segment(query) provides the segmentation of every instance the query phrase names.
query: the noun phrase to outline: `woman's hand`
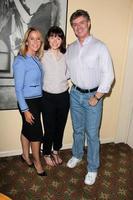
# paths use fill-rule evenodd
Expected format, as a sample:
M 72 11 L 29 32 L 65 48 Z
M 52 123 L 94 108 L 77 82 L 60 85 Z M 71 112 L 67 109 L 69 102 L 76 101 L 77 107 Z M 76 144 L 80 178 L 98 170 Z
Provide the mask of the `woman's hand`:
M 34 122 L 34 117 L 30 111 L 26 111 L 25 113 L 24 111 L 24 114 L 26 122 L 30 123 L 32 125 Z

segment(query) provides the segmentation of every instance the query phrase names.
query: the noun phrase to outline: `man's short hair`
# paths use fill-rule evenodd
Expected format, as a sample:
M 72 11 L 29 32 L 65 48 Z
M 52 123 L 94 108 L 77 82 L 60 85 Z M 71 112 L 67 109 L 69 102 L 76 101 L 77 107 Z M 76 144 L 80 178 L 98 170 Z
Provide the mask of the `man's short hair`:
M 80 9 L 78 10 L 77 10 L 71 15 L 70 20 L 70 24 L 72 25 L 73 20 L 74 20 L 79 17 L 81 16 L 85 17 L 88 21 L 90 21 L 90 17 L 88 12 L 84 10 Z

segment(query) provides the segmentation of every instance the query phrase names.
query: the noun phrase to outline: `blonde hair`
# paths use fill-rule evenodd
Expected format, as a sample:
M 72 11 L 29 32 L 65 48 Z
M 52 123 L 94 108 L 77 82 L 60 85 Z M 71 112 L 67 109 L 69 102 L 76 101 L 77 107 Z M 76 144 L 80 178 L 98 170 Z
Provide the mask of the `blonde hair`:
M 39 49 L 36 53 L 36 55 L 39 59 L 43 56 L 44 50 L 44 40 L 42 34 L 37 28 L 31 27 L 26 31 L 26 32 L 22 41 L 19 52 L 21 55 L 25 57 L 27 52 L 27 41 L 29 36 L 32 31 L 38 32 L 40 34 L 41 44 L 40 48 Z

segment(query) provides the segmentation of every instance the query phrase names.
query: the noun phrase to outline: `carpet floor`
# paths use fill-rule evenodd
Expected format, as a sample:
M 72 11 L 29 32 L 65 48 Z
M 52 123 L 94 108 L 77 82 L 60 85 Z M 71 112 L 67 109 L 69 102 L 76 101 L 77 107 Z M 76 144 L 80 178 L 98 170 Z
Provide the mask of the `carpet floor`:
M 20 156 L 15 156 L 0 158 L 0 192 L 8 196 L 13 200 L 133 200 L 133 150 L 128 145 L 121 143 L 118 144 L 111 143 L 107 144 L 101 144 L 100 159 L 101 165 L 98 172 L 98 176 L 94 185 L 88 186 L 84 184 L 84 178 L 87 172 L 86 149 L 83 159 L 74 169 L 70 169 L 66 167 L 66 163 L 71 156 L 71 150 L 62 150 L 61 155 L 63 159 L 63 164 L 57 167 L 47 167 L 42 157 L 42 162 L 46 171 L 48 175 L 47 177 L 39 177 L 36 173 L 35 169 L 27 167 L 27 165 L 21 161 Z

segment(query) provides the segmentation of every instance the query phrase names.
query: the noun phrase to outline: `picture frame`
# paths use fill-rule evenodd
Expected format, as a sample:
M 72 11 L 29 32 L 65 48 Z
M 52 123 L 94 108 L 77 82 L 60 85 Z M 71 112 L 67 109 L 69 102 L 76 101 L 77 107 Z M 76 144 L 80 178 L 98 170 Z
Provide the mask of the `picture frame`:
M 39 1 L 33 0 L 8 0 L 6 1 L 2 1 L 0 5 L 0 55 L 1 59 L 0 66 L 0 110 L 12 110 L 17 109 L 17 103 L 14 84 L 13 71 L 12 67 L 15 56 L 17 56 L 20 45 L 25 32 L 27 28 L 33 26 L 41 30 L 45 38 L 46 33 L 51 26 L 55 25 L 60 26 L 63 30 L 66 35 L 66 26 L 67 16 L 68 0 L 37 0 Z M 46 29 L 42 29 L 43 26 Z M 31 10 L 31 14 L 29 13 Z M 44 11 L 45 8 L 45 13 Z

